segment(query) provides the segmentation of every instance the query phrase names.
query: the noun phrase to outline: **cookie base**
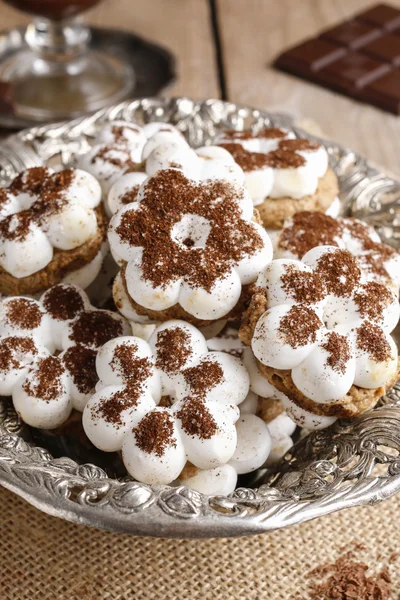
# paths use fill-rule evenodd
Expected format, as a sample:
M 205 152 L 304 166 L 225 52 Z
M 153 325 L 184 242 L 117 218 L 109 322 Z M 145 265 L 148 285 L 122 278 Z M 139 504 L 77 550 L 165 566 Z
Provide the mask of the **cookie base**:
M 174 319 L 184 320 L 197 327 L 209 326 L 217 320 L 205 320 L 199 319 L 189 313 L 179 304 L 175 304 L 167 309 L 158 311 L 146 308 L 136 302 L 129 294 L 127 288 L 125 274 L 126 265 L 121 266 L 121 279 L 123 283 L 126 294 L 132 307 L 137 314 L 143 316 L 148 316 L 154 323 L 163 322 Z M 225 320 L 239 320 L 247 308 L 255 288 L 253 283 L 242 287 L 241 295 L 235 307 L 228 313 L 222 317 Z
M 294 384 L 291 375 L 291 370 L 280 370 L 265 366 L 257 359 L 258 366 L 262 374 L 276 389 L 284 394 L 298 406 L 316 415 L 343 418 L 355 417 L 371 409 L 386 392 L 393 387 L 400 378 L 400 360 L 396 375 L 383 386 L 375 389 L 367 389 L 353 385 L 345 396 L 331 404 L 323 404 L 315 402 L 304 395 Z M 266 295 L 263 291 L 258 291 L 253 296 L 239 332 L 239 336 L 246 345 L 251 346 L 255 328 L 260 317 L 268 309 L 268 303 Z
M 328 168 L 327 172 L 319 181 L 318 188 L 314 194 L 297 199 L 289 198 L 271 198 L 267 197 L 257 208 L 260 214 L 263 225 L 267 228 L 278 229 L 282 228 L 286 219 L 292 216 L 297 212 L 305 210 L 315 212 L 325 212 L 332 204 L 338 195 L 339 191 L 338 179 L 332 169 Z
M 96 256 L 99 252 L 102 244 L 106 238 L 107 226 L 107 220 L 103 207 L 97 207 L 95 210 L 97 221 L 97 234 L 78 247 L 70 250 L 61 250 L 55 249 L 53 258 L 49 264 L 44 268 L 29 276 L 21 278 L 16 278 L 4 270 L 0 266 L 0 293 L 6 295 L 33 295 L 41 292 L 59 283 L 69 274 L 89 264 Z

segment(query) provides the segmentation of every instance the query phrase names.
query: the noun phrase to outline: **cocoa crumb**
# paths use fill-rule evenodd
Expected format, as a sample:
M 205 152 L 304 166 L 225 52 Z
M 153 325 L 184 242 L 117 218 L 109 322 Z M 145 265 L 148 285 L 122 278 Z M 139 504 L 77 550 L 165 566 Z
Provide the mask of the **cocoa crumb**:
M 327 252 L 318 259 L 317 264 L 316 271 L 323 279 L 329 292 L 339 297 L 349 297 L 360 280 L 361 276 L 361 271 L 356 260 L 349 251 L 337 249 L 331 252 Z
M 314 273 L 305 272 L 298 269 L 292 264 L 291 264 L 286 267 L 286 271 L 281 277 L 281 279 L 285 292 L 298 302 L 302 302 L 306 304 L 316 303 L 322 300 L 326 294 L 326 288 L 320 276 Z
M 71 375 L 74 383 L 80 393 L 85 394 L 94 393 L 96 385 L 99 379 L 96 370 L 96 359 L 97 351 L 77 345 L 71 347 L 66 350 L 63 356 L 64 364 Z
M 316 342 L 316 333 L 322 327 L 322 322 L 314 311 L 310 307 L 294 305 L 290 309 L 286 315 L 281 319 L 278 331 L 282 336 L 285 342 L 293 348 L 297 348 L 312 343 Z
M 134 386 L 126 386 L 124 389 L 114 393 L 110 396 L 104 396 L 96 407 L 92 407 L 91 411 L 95 415 L 102 417 L 105 421 L 118 427 L 123 425 L 122 412 L 131 407 L 135 406 L 139 397 L 139 390 Z
M 201 439 L 209 439 L 218 432 L 218 427 L 213 417 L 203 401 L 197 397 L 187 397 L 184 404 L 180 410 L 176 413 L 176 417 L 180 420 L 183 431 L 188 435 L 194 437 L 198 437 Z
M 280 148 L 276 150 L 268 153 L 266 156 L 267 157 L 269 166 L 275 169 L 279 169 L 298 168 L 306 164 L 306 160 L 299 154 L 291 150 L 290 150 Z
M 57 399 L 62 392 L 64 388 L 61 377 L 65 371 L 65 369 L 60 359 L 54 356 L 50 356 L 40 360 L 35 366 L 34 372 L 34 377 L 25 380 L 23 387 L 24 391 L 32 397 L 48 402 Z
M 25 354 L 32 356 L 37 355 L 38 351 L 34 342 L 31 337 L 25 337 L 11 336 L 0 340 L 0 371 L 6 372 L 12 369 L 21 367 L 21 361 L 18 357 Z
M 196 366 L 185 369 L 183 373 L 184 378 L 190 387 L 192 393 L 196 394 L 197 396 L 201 396 L 214 387 L 223 381 L 223 370 L 219 364 L 211 360 L 205 359 Z
M 329 355 L 326 364 L 331 367 L 335 371 L 344 374 L 346 369 L 346 366 L 351 357 L 351 349 L 346 337 L 335 332 L 329 332 L 326 343 L 322 345 L 322 348 L 326 350 Z
M 140 188 L 140 185 L 136 185 L 134 186 L 133 186 L 122 196 L 120 200 L 123 205 L 129 204 L 136 201 L 137 200 L 137 196 Z
M 354 296 L 354 300 L 362 317 L 367 317 L 372 320 L 377 320 L 382 318 L 384 310 L 393 303 L 394 299 L 392 293 L 385 285 L 375 282 L 369 282 L 360 287 Z
M 50 316 L 59 321 L 65 321 L 73 318 L 84 309 L 84 303 L 82 298 L 76 289 L 71 286 L 61 284 L 52 287 L 46 292 L 43 303 L 44 308 L 48 312 Z
M 138 357 L 136 353 L 138 350 L 137 346 L 124 344 L 121 344 L 115 347 L 112 360 L 110 364 L 112 370 L 119 372 L 125 381 L 130 382 L 130 385 L 142 386 L 143 382 L 151 375 L 152 369 L 152 364 L 150 359 L 146 357 L 142 358 Z
M 309 596 L 310 600 L 390 600 L 392 589 L 392 584 L 388 568 L 384 567 L 382 570 L 375 574 L 367 574 L 370 570 L 369 566 L 363 562 L 357 561 L 353 552 L 349 551 L 339 558 L 333 563 L 328 563 L 320 566 L 312 570 L 307 576 L 311 579 L 324 579 L 324 581 L 314 582 L 310 584 L 309 591 Z
M 42 313 L 39 307 L 35 301 L 27 298 L 15 298 L 5 303 L 6 313 L 6 318 L 10 324 L 21 329 L 28 330 L 32 330 L 40 326 L 42 319 Z
M 315 143 L 303 138 L 298 138 L 294 139 L 289 139 L 283 140 L 279 142 L 279 149 L 291 151 L 314 151 L 318 150 L 321 146 L 319 144 Z
M 176 446 L 176 440 L 173 435 L 174 430 L 173 425 L 173 420 L 170 414 L 165 411 L 152 411 L 145 416 L 133 430 L 136 440 L 137 446 L 144 452 L 150 454 L 154 454 L 159 457 L 163 456 L 168 447 Z
M 177 371 L 183 367 L 193 352 L 190 345 L 190 336 L 185 330 L 180 327 L 175 328 L 167 329 L 160 331 L 157 335 L 157 340 L 156 344 L 157 352 L 157 357 L 156 366 L 167 373 L 172 373 Z
M 291 224 L 284 227 L 281 233 L 279 241 L 279 248 L 283 250 L 288 250 L 300 259 L 310 250 L 315 247 L 323 245 L 330 245 L 337 246 L 339 238 L 343 231 L 343 227 L 340 221 L 319 212 L 302 211 L 297 213 L 292 217 Z
M 370 357 L 372 359 L 377 362 L 383 362 L 391 358 L 391 348 L 381 328 L 374 324 L 365 321 L 357 330 L 356 339 L 357 347 L 367 353 Z
M 244 172 L 248 172 L 265 168 L 270 167 L 270 161 L 267 154 L 253 151 L 246 150 L 242 145 L 235 143 L 224 143 L 219 145 L 227 150 L 233 157 L 236 163 L 242 168 Z
M 70 338 L 77 344 L 81 344 L 90 348 L 97 349 L 111 339 L 121 336 L 123 332 L 122 323 L 103 310 L 88 310 L 82 312 L 72 324 Z

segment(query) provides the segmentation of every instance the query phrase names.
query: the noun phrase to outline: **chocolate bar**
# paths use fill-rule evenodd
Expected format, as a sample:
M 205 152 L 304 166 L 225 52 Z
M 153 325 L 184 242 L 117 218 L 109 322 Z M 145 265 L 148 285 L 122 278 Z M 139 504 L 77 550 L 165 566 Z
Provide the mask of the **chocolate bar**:
M 307 40 L 281 54 L 274 62 L 274 67 L 340 93 L 357 100 L 368 103 L 395 114 L 400 114 L 400 10 L 386 4 L 378 4 L 327 30 L 315 37 Z

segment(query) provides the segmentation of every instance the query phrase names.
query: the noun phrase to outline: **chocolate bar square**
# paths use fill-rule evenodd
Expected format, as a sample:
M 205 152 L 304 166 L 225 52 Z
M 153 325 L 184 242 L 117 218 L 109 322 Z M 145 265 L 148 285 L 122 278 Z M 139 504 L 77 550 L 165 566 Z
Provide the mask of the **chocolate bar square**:
M 322 33 L 320 37 L 341 45 L 345 46 L 351 49 L 357 49 L 377 38 L 381 35 L 379 30 L 369 25 L 356 20 L 352 20 L 339 25 L 328 30 Z
M 363 91 L 364 96 L 366 100 L 380 108 L 387 110 L 396 114 L 400 114 L 400 70 L 395 70 L 378 79 L 366 87 Z
M 337 25 L 285 52 L 278 57 L 274 63 L 277 68 L 364 102 L 370 103 L 400 116 L 400 10 L 385 4 L 379 4 L 356 15 L 351 19 Z
M 373 26 L 390 31 L 400 27 L 400 12 L 397 8 L 383 4 L 379 4 L 357 15 L 357 20 L 366 22 Z
M 396 35 L 389 33 L 387 33 L 363 47 L 363 53 L 367 54 L 372 57 L 382 61 L 391 63 L 394 65 L 400 64 L 400 35 Z

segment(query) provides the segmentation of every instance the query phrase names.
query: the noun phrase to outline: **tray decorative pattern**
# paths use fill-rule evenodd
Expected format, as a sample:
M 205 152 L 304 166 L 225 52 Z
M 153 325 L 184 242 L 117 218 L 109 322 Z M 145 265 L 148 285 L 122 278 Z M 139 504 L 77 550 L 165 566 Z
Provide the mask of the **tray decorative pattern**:
M 0 399 L 0 483 L 46 512 L 69 520 L 119 532 L 166 537 L 222 537 L 246 535 L 286 527 L 345 508 L 381 501 L 400 490 L 400 388 L 399 384 L 380 401 L 380 406 L 352 421 L 341 420 L 325 430 L 312 433 L 297 443 L 275 471 L 260 473 L 258 488 L 240 488 L 226 497 L 208 497 L 184 487 L 152 486 L 141 484 L 128 478 L 116 479 L 109 477 L 105 470 L 92 464 L 79 464 L 67 457 L 55 458 L 46 450 L 28 441 L 25 430 L 8 399 Z M 69 165 L 76 155 L 87 150 L 96 131 L 103 122 L 117 118 L 142 122 L 161 120 L 176 124 L 194 146 L 208 142 L 220 128 L 256 129 L 264 125 L 284 126 L 303 136 L 307 134 L 295 128 L 288 117 L 216 100 L 197 102 L 187 98 L 167 99 L 154 98 L 131 101 L 72 122 L 33 128 L 13 136 L 0 145 L 0 184 L 5 184 L 21 169 L 38 164 Z M 400 242 L 400 183 L 382 174 L 356 153 L 330 142 L 323 141 L 329 153 L 331 164 L 339 176 L 342 206 L 349 212 L 374 224 L 385 241 L 398 246 Z

